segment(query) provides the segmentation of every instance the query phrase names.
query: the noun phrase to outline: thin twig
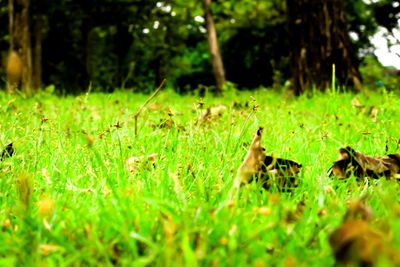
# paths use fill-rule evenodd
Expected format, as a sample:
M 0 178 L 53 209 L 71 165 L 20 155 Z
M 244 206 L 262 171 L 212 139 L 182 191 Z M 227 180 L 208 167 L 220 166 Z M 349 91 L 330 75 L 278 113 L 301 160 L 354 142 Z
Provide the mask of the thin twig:
M 135 133 L 135 136 L 137 136 L 137 121 L 140 114 L 144 108 L 159 92 L 162 88 L 166 80 L 167 79 L 164 79 L 159 86 L 154 92 L 139 108 L 136 112 L 134 116 L 134 120 L 135 124 L 134 123 L 135 129 L 134 128 Z

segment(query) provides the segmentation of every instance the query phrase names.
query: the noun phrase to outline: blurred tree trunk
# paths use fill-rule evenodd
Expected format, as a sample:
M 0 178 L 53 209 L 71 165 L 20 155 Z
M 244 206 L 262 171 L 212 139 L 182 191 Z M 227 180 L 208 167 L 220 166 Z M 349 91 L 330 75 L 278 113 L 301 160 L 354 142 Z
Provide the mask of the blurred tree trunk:
M 133 35 L 129 31 L 128 27 L 123 25 L 122 23 L 118 23 L 116 27 L 115 42 L 116 46 L 115 46 L 114 50 L 117 56 L 117 65 L 116 63 L 117 71 L 117 81 L 118 86 L 125 87 L 126 82 L 129 80 L 132 75 L 131 71 L 133 71 L 133 65 L 131 68 L 126 59 L 128 53 L 133 41 Z
M 22 91 L 28 95 L 31 93 L 32 77 L 32 62 L 30 34 L 29 23 L 29 0 L 9 0 L 9 22 L 10 44 L 10 54 L 15 53 L 20 58 L 21 64 L 21 80 L 20 82 Z M 8 65 L 13 64 L 9 58 Z
M 33 87 L 36 91 L 37 90 L 41 87 L 42 81 L 42 40 L 43 18 L 43 0 L 36 0 L 37 11 L 36 12 L 35 35 L 35 41 L 33 63 L 34 63 L 33 76 Z
M 341 87 L 351 87 L 357 91 L 361 91 L 361 85 L 356 54 L 351 51 L 350 41 L 344 7 L 344 0 L 286 0 L 289 26 L 289 40 L 292 46 L 290 58 L 295 92 L 298 95 L 315 86 L 319 90 L 323 91 L 331 87 L 332 79 L 332 66 L 335 65 L 335 69 L 337 85 Z
M 204 0 L 204 11 L 206 23 L 207 32 L 208 36 L 209 51 L 214 74 L 216 82 L 216 94 L 221 94 L 223 86 L 225 82 L 225 73 L 221 55 L 219 48 L 215 25 L 213 19 L 212 14 L 210 8 L 211 0 Z
M 93 60 L 92 48 L 94 47 L 92 35 L 93 23 L 93 17 L 92 19 L 93 13 L 92 7 L 90 1 L 81 1 L 81 8 L 83 15 L 81 27 L 83 55 L 84 71 L 81 75 L 82 75 L 81 79 L 80 84 L 83 88 L 88 89 L 92 80 L 93 76 L 92 60 Z
M 92 79 L 92 52 L 91 54 L 92 46 L 91 32 L 92 28 L 91 21 L 89 14 L 83 21 L 83 27 L 82 32 L 83 36 L 84 48 L 84 55 L 85 69 L 85 73 L 83 73 L 82 85 L 84 88 L 88 88 Z

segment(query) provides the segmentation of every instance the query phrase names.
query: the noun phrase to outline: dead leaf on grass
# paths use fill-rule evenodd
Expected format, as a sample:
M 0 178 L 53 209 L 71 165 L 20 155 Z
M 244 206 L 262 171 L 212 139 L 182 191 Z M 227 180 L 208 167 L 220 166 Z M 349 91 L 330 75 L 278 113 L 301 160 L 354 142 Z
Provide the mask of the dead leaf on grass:
M 235 109 L 239 110 L 244 108 L 248 108 L 249 107 L 249 103 L 247 101 L 244 103 L 234 101 L 232 104 L 232 108 Z
M 169 128 L 167 129 L 172 128 L 177 125 L 176 124 L 174 120 L 169 118 L 167 119 L 161 119 L 159 125 L 158 123 L 158 128 Z
M 175 222 L 171 215 L 163 213 L 161 214 L 162 218 L 162 230 L 165 241 L 168 246 L 172 245 L 175 237 L 175 235 L 178 230 L 178 226 Z
M 49 196 L 45 195 L 43 195 L 37 203 L 38 209 L 38 214 L 43 217 L 46 217 L 52 214 L 53 212 L 54 206 L 54 202 Z
M 305 203 L 303 200 L 299 202 L 296 205 L 295 209 L 288 209 L 288 210 L 285 217 L 285 222 L 289 224 L 297 222 L 303 216 L 306 206 L 305 207 Z
M 213 106 L 209 107 L 201 112 L 200 116 L 197 121 L 196 124 L 201 124 L 212 121 L 212 120 L 221 116 L 227 109 L 227 107 L 223 105 L 216 105 L 218 106 Z
M 264 188 L 269 189 L 272 185 L 276 184 L 279 189 L 289 189 L 298 186 L 299 181 L 298 180 L 298 176 L 301 170 L 302 165 L 294 161 L 285 159 L 277 158 L 273 156 L 266 156 L 264 163 L 262 166 L 261 180 L 265 180 Z
M 103 139 L 105 135 L 110 133 L 113 129 L 119 129 L 123 127 L 124 125 L 125 124 L 118 121 L 115 124 L 109 125 L 109 127 L 102 132 L 98 134 L 99 139 Z
M 261 141 L 263 128 L 260 127 L 254 136 L 251 144 L 247 154 L 243 162 L 239 168 L 237 172 L 237 176 L 238 180 L 242 183 L 247 183 L 251 181 L 255 175 L 260 174 L 264 160 L 266 157 L 265 153 L 265 149 L 261 145 Z
M 371 221 L 372 213 L 370 209 L 360 201 L 350 203 L 341 225 L 331 233 L 328 239 L 337 263 L 347 266 L 374 266 L 380 257 L 384 256 L 388 257 L 390 254 L 389 238 L 387 234 L 372 225 Z
M 39 247 L 41 255 L 44 256 L 48 256 L 53 253 L 56 252 L 63 250 L 61 249 L 63 248 L 57 245 L 51 244 L 41 244 Z
M 361 103 L 357 98 L 353 98 L 351 101 L 351 105 L 355 108 L 357 109 L 358 113 L 361 113 L 371 118 L 373 122 L 376 122 L 377 120 L 379 110 L 377 107 L 373 106 L 371 106 L 369 107 L 362 104 Z
M 301 169 L 302 165 L 296 162 L 291 160 L 278 158 L 273 155 L 271 156 L 266 156 L 265 151 L 261 144 L 263 128 L 261 126 L 254 136 L 247 154 L 243 162 L 237 172 L 236 180 L 243 184 L 251 182 L 254 178 L 262 184 L 265 189 L 269 189 L 272 185 L 276 185 L 278 189 L 283 190 L 298 186 L 298 176 Z
M 148 155 L 135 157 L 131 157 L 126 160 L 126 162 L 125 166 L 128 171 L 132 173 L 138 170 L 141 166 L 150 167 L 154 167 L 156 162 L 158 158 L 158 155 L 156 154 L 150 154 Z
M 361 103 L 358 99 L 354 97 L 351 101 L 351 105 L 355 108 L 359 109 L 359 110 L 364 108 L 365 106 L 361 104 Z
M 2 150 L 1 154 L 0 161 L 4 161 L 3 160 L 14 155 L 14 150 L 13 143 L 9 143 L 9 144 L 5 146 L 6 147 Z
M 374 178 L 376 179 L 384 176 L 387 179 L 393 179 L 400 180 L 400 154 L 391 154 L 380 157 L 374 157 L 366 155 L 356 151 L 348 146 L 347 147 L 339 149 L 339 158 L 335 161 L 333 165 L 328 172 L 329 176 L 335 176 L 339 178 L 348 178 L 352 174 L 358 178 L 362 179 L 366 177 Z
M 373 106 L 371 106 L 369 112 L 369 114 L 373 122 L 377 122 L 378 114 L 379 111 L 377 107 Z

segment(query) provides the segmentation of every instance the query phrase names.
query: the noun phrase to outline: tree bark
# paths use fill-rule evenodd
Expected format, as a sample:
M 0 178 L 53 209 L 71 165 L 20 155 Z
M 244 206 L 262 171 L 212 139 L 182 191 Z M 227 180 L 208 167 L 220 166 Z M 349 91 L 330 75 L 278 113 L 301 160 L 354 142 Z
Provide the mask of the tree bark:
M 43 2 L 42 0 L 37 0 L 37 10 L 36 15 L 35 32 L 35 36 L 34 56 L 33 61 L 34 65 L 33 74 L 33 87 L 36 91 L 37 90 L 41 87 L 42 81 L 42 40 L 43 18 L 43 12 L 42 8 Z
M 82 25 L 82 33 L 84 45 L 84 49 L 85 71 L 83 81 L 83 85 L 86 89 L 89 87 L 92 80 L 92 36 L 91 38 L 92 26 L 91 16 L 88 12 L 83 20 Z
M 222 59 L 218 44 L 218 41 L 214 22 L 210 8 L 211 0 L 204 0 L 203 7 L 204 5 L 204 11 L 207 31 L 208 37 L 209 52 L 211 59 L 211 61 L 216 82 L 216 94 L 221 94 L 222 92 L 223 86 L 225 82 L 225 73 Z
M 29 0 L 9 0 L 9 21 L 10 43 L 10 55 L 14 53 L 20 58 L 21 62 L 21 80 L 20 82 L 22 91 L 27 95 L 31 94 L 32 76 L 32 66 L 31 43 L 30 39 L 29 18 Z M 8 63 L 10 66 L 10 58 Z
M 355 54 L 351 50 L 350 40 L 348 32 L 344 7 L 344 0 L 286 0 L 287 8 L 289 35 L 289 40 L 292 45 L 290 56 L 295 93 L 298 95 L 314 87 L 319 90 L 323 91 L 331 87 L 333 70 L 333 64 L 335 67 L 335 76 L 336 84 L 340 87 L 347 88 L 351 87 L 357 91 L 361 90 L 360 75 L 358 69 L 358 65 Z

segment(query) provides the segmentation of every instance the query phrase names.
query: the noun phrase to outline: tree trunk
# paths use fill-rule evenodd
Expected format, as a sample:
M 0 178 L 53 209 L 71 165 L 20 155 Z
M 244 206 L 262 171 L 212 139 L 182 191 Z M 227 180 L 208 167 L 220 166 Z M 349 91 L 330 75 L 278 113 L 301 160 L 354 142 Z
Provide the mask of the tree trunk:
M 124 88 L 126 83 L 132 75 L 131 72 L 132 69 L 126 61 L 127 55 L 133 41 L 133 37 L 128 28 L 121 23 L 117 23 L 117 30 L 115 36 L 115 44 L 114 52 L 117 56 L 117 60 L 116 64 L 117 70 L 117 82 L 118 86 L 120 86 Z
M 92 73 L 92 33 L 92 25 L 91 16 L 88 12 L 83 20 L 82 25 L 82 31 L 84 46 L 84 50 L 85 72 L 83 75 L 83 85 L 87 90 L 93 78 Z
M 217 36 L 215 26 L 210 8 L 211 0 L 204 0 L 204 10 L 208 37 L 209 51 L 210 56 L 214 74 L 216 82 L 216 94 L 221 94 L 223 86 L 225 82 L 225 73 L 221 55 L 219 49 Z
M 361 90 L 360 76 L 356 59 L 356 55 L 351 50 L 350 42 L 344 7 L 344 0 L 286 0 L 287 6 L 289 36 L 289 40 L 292 45 L 290 56 L 295 93 L 298 95 L 314 87 L 322 91 L 331 87 L 333 70 L 333 64 L 335 67 L 335 78 L 338 86 L 346 88 L 351 87 L 357 91 Z
M 21 80 L 20 82 L 22 91 L 27 95 L 31 94 L 32 73 L 32 67 L 31 44 L 30 40 L 29 17 L 29 0 L 9 0 L 9 21 L 10 43 L 10 57 L 14 52 L 20 58 L 21 64 Z M 11 56 L 8 61 L 8 65 L 13 64 L 12 62 L 10 63 Z M 15 59 L 17 57 L 11 57 Z
M 36 15 L 35 32 L 35 36 L 34 56 L 33 61 L 34 65 L 33 74 L 33 87 L 36 91 L 37 90 L 41 87 L 42 81 L 42 38 L 43 18 L 43 14 L 42 9 L 43 1 L 41 0 L 37 0 L 37 10 Z

